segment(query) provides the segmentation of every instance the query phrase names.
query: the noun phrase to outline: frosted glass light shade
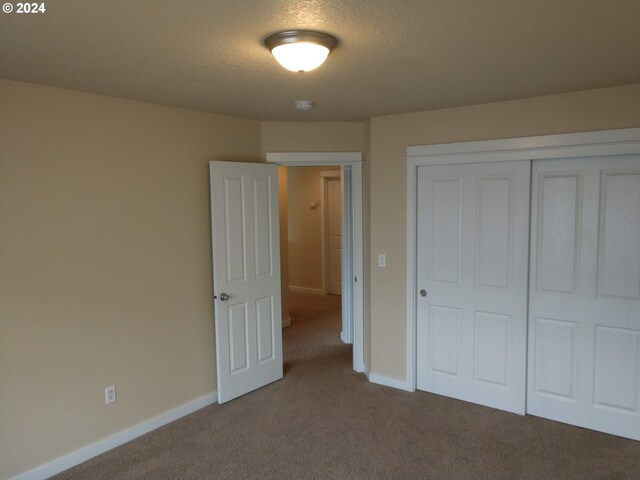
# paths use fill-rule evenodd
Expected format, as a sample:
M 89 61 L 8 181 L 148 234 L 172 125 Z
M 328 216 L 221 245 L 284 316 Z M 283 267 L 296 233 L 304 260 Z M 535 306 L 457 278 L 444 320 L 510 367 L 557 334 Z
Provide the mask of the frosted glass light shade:
M 307 72 L 313 70 L 321 65 L 325 60 L 330 52 L 327 47 L 313 43 L 307 42 L 299 42 L 280 45 L 272 49 L 272 53 L 278 62 L 286 69 L 295 72 Z
M 323 32 L 303 30 L 292 30 L 275 33 L 264 39 L 264 44 L 272 53 L 278 62 L 285 68 L 294 72 L 307 72 L 320 66 L 325 60 L 332 49 L 336 47 L 338 42 L 336 38 Z

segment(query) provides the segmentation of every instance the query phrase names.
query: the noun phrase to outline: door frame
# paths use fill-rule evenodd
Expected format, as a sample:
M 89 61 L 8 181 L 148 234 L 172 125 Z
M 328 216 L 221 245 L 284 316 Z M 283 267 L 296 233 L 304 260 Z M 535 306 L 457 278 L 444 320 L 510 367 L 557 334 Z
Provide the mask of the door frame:
M 358 372 L 364 372 L 364 262 L 363 213 L 363 185 L 362 152 L 267 152 L 266 157 L 267 163 L 273 163 L 283 166 L 340 166 L 343 179 L 343 226 L 346 218 L 351 219 L 351 247 L 343 250 L 343 279 L 348 276 L 352 281 L 343 281 L 342 290 L 343 308 L 343 325 L 347 325 L 347 332 L 343 332 L 343 340 L 348 339 L 349 331 L 353 332 L 352 336 L 353 346 L 353 369 Z M 351 181 L 347 182 L 344 175 L 345 167 L 349 167 Z M 345 189 L 351 200 L 351 205 L 345 201 Z M 346 265 L 351 265 L 352 271 L 350 275 Z
M 416 333 L 417 317 L 416 303 L 418 294 L 417 287 L 417 183 L 419 166 L 433 165 L 496 162 L 505 161 L 551 159 L 636 154 L 640 154 L 640 128 L 623 129 L 527 137 L 482 141 L 427 145 L 407 147 L 406 165 L 407 193 L 406 295 L 406 380 L 398 383 L 398 387 L 408 391 L 415 391 L 417 382 L 417 337 Z
M 329 285 L 329 240 L 328 236 L 329 230 L 329 218 L 328 220 L 329 210 L 327 207 L 328 201 L 328 188 L 329 182 L 338 179 L 342 183 L 342 174 L 341 170 L 320 171 L 321 181 L 321 238 L 322 260 L 322 289 L 324 294 L 328 293 Z M 349 340 L 345 343 L 351 343 Z

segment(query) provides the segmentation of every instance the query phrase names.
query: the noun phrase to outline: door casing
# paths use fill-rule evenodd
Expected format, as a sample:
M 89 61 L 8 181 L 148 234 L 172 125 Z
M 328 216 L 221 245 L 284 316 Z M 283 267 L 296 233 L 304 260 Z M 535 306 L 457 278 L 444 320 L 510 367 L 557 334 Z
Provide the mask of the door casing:
M 358 372 L 366 371 L 364 360 L 364 250 L 363 225 L 363 189 L 362 152 L 267 152 L 266 157 L 267 163 L 273 163 L 282 166 L 341 166 L 343 181 L 343 226 L 345 221 L 349 221 L 351 225 L 350 232 L 350 240 L 351 248 L 343 248 L 343 265 L 342 304 L 343 326 L 342 338 L 347 341 L 351 335 L 353 346 L 353 369 Z M 343 227 L 343 236 L 348 235 Z

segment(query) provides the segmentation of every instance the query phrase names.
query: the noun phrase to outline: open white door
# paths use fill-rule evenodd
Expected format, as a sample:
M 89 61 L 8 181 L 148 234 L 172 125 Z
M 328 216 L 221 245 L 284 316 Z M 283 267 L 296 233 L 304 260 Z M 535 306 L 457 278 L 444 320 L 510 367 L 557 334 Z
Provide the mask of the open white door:
M 279 242 L 278 181 L 277 165 L 210 161 L 210 171 L 213 275 L 218 401 L 223 403 L 282 378 L 283 374 Z

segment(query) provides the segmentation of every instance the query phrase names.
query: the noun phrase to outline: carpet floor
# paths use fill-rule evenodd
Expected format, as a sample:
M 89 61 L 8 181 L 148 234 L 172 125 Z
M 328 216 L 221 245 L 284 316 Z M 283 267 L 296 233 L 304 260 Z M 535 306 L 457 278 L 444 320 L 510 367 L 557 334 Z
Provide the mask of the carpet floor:
M 292 326 L 284 330 L 285 377 L 281 380 L 223 405 L 214 404 L 53 477 L 57 480 L 94 479 L 150 480 L 181 479 L 578 479 L 640 479 L 640 442 L 625 439 L 530 416 L 520 416 L 423 392 L 410 393 L 370 383 L 351 368 L 351 347 L 340 342 L 340 297 L 302 294 L 291 294 Z

